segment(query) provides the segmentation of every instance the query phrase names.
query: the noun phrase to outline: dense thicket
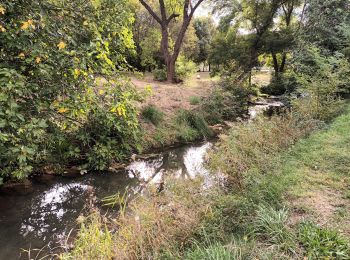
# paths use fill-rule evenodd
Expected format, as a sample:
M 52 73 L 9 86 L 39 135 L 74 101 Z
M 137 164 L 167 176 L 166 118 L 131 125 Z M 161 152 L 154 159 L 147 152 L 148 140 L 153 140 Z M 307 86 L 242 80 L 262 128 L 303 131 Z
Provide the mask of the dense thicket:
M 126 80 L 118 79 L 116 72 L 126 66 L 125 54 L 133 48 L 131 28 L 133 19 L 128 7 L 128 1 L 97 0 L 85 1 L 46 0 L 42 1 L 22 0 L 8 0 L 0 3 L 0 161 L 0 178 L 24 178 L 35 169 L 75 163 L 83 164 L 82 169 L 104 169 L 112 159 L 122 159 L 131 148 L 138 133 L 136 113 L 133 102 L 137 96 Z

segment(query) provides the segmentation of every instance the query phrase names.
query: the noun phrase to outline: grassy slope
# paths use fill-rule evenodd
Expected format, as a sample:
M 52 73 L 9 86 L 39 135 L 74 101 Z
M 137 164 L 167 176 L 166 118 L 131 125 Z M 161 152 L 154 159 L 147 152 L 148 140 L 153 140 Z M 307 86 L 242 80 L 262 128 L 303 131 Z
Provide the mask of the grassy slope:
M 322 130 L 315 132 L 308 137 L 299 141 L 287 151 L 272 157 L 268 172 L 262 175 L 263 168 L 258 166 L 248 172 L 251 178 L 246 188 L 239 192 L 234 192 L 224 199 L 222 212 L 218 212 L 218 217 L 225 220 L 225 224 L 233 229 L 225 234 L 226 238 L 222 239 L 222 235 L 206 241 L 201 239 L 187 254 L 187 259 L 326 259 L 350 259 L 350 249 L 349 244 L 350 228 L 350 107 L 349 105 L 344 114 L 340 116 Z M 225 211 L 230 212 L 227 216 Z
M 216 154 L 224 158 L 222 163 L 228 169 L 244 165 L 246 170 L 242 176 L 244 185 L 240 188 L 227 189 L 226 192 L 216 191 L 207 195 L 198 192 L 199 187 L 190 182 L 186 182 L 186 186 L 176 185 L 168 187 L 164 193 L 151 196 L 148 201 L 140 200 L 129 206 L 133 209 L 131 213 L 119 219 L 119 232 L 100 232 L 103 226 L 99 221 L 83 227 L 71 253 L 63 255 L 62 259 L 95 259 L 97 254 L 100 259 L 142 259 L 350 259 L 349 232 L 350 198 L 349 194 L 350 178 L 350 134 L 350 105 L 344 114 L 335 119 L 331 124 L 292 145 L 295 141 L 305 134 L 299 129 L 305 129 L 304 124 L 293 128 L 295 121 L 278 119 L 261 121 L 242 126 L 224 139 Z M 238 157 L 233 143 L 238 142 L 243 156 Z M 238 160 L 238 164 L 228 163 L 227 156 Z M 225 146 L 229 141 L 233 144 Z
M 297 183 L 290 188 L 288 201 L 294 206 L 294 213 L 292 217 L 294 221 L 303 218 L 310 218 L 321 225 L 335 228 L 344 233 L 350 236 L 350 223 L 349 219 L 350 207 L 349 203 L 350 195 L 349 191 L 350 183 L 350 106 L 345 113 L 337 119 L 324 130 L 314 134 L 308 138 L 300 141 L 285 158 L 286 163 L 281 171 L 286 175 L 295 176 Z

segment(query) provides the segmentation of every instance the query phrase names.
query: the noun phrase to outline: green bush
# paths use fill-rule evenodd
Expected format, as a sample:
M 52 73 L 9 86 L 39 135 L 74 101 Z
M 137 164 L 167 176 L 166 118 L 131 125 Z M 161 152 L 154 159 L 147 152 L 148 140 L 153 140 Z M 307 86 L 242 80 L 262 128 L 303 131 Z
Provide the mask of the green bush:
M 213 91 L 209 97 L 203 100 L 202 105 L 202 110 L 204 114 L 206 121 L 210 124 L 215 124 L 220 123 L 224 120 L 234 120 L 238 117 L 244 116 L 248 114 L 248 104 L 250 91 L 246 88 L 241 86 L 236 85 L 233 80 L 229 79 L 225 79 L 218 84 Z
M 133 48 L 131 28 L 132 20 L 128 11 L 128 1 L 120 0 L 116 2 L 105 0 L 95 2 L 79 0 L 69 3 L 65 1 L 39 1 L 22 1 L 10 0 L 1 2 L 0 25 L 1 23 L 0 55 L 0 177 L 7 179 L 18 179 L 25 178 L 34 171 L 49 164 L 78 164 L 90 169 L 105 169 L 110 162 L 124 157 L 135 147 L 138 134 L 137 112 L 133 104 L 138 97 L 133 87 L 124 79 L 118 76 L 118 81 L 109 79 L 116 76 L 116 63 L 119 69 L 126 66 L 123 56 Z M 100 85 L 95 75 L 101 75 L 103 81 Z
M 155 69 L 153 70 L 153 74 L 154 80 L 162 82 L 167 81 L 167 72 L 165 68 L 161 68 L 163 69 Z
M 306 252 L 308 259 L 350 259 L 350 248 L 349 241 L 339 235 L 336 231 L 322 228 L 310 222 L 302 222 L 299 227 L 299 239 Z
M 197 96 L 191 96 L 189 99 L 190 104 L 192 105 L 196 105 L 200 104 L 201 100 L 201 97 Z
M 282 74 L 277 77 L 273 77 L 270 84 L 261 88 L 261 92 L 264 94 L 273 95 L 278 95 L 289 94 L 295 91 L 300 85 L 296 78 L 294 76 L 286 74 Z
M 206 121 L 203 116 L 195 112 L 186 110 L 180 110 L 176 116 L 176 120 L 179 125 L 186 125 L 198 132 L 199 136 L 205 137 L 209 137 L 213 134 Z
M 157 107 L 153 105 L 149 105 L 142 109 L 141 113 L 143 118 L 151 122 L 155 125 L 159 125 L 160 122 L 163 121 L 164 117 L 164 113 L 157 108 Z
M 197 70 L 197 65 L 192 61 L 186 60 L 186 58 L 182 56 L 180 56 L 177 61 L 176 64 L 176 73 L 175 77 L 177 82 L 181 82 L 185 80 L 187 78 L 193 75 Z

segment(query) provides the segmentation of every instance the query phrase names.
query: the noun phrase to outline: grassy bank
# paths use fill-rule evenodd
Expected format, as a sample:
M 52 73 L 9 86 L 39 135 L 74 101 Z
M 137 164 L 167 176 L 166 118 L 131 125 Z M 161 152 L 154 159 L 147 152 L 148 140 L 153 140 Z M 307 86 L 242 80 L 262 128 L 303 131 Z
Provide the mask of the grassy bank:
M 72 252 L 62 256 L 63 259 L 96 259 L 98 251 L 98 259 L 185 259 L 304 259 L 349 259 L 350 252 L 349 241 L 349 220 L 350 151 L 348 130 L 350 126 L 350 106 L 345 112 L 328 125 L 309 117 L 294 113 L 268 119 L 261 119 L 248 124 L 242 124 L 229 131 L 212 154 L 210 165 L 214 173 L 219 171 L 227 177 L 225 187 L 219 186 L 202 191 L 201 180 L 180 182 L 172 180 L 167 180 L 166 190 L 158 194 L 153 187 L 149 187 L 146 194 L 129 203 L 128 210 L 120 215 L 117 220 L 107 222 L 94 218 L 92 222 L 85 222 Z

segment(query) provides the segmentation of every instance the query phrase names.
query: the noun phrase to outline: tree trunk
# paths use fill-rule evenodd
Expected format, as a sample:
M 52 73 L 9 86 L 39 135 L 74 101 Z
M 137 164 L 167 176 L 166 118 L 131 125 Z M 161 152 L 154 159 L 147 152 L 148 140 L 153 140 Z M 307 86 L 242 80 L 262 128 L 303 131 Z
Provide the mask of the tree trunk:
M 285 69 L 286 60 L 287 56 L 287 53 L 284 52 L 282 58 L 282 60 L 279 70 L 282 74 L 283 73 Z
M 169 23 L 174 19 L 180 16 L 180 14 L 174 13 L 169 16 L 167 14 L 166 5 L 164 0 L 159 0 L 160 17 L 145 0 L 138 0 L 158 23 L 161 27 L 162 38 L 161 41 L 161 51 L 163 55 L 164 60 L 167 67 L 167 82 L 175 82 L 175 64 L 180 52 L 184 37 L 194 13 L 199 6 L 204 0 L 199 0 L 194 3 L 190 0 L 185 0 L 183 4 L 183 19 L 181 28 L 174 45 L 174 49 L 172 53 L 169 49 L 169 35 L 168 31 L 169 27 Z
M 279 75 L 279 66 L 277 56 L 275 53 L 272 53 L 273 63 L 275 74 L 276 79 Z
M 176 80 L 175 73 L 176 75 L 176 70 L 175 70 L 176 68 L 175 63 L 176 65 L 176 60 L 172 59 L 170 59 L 167 64 L 167 81 L 170 83 L 177 83 Z

